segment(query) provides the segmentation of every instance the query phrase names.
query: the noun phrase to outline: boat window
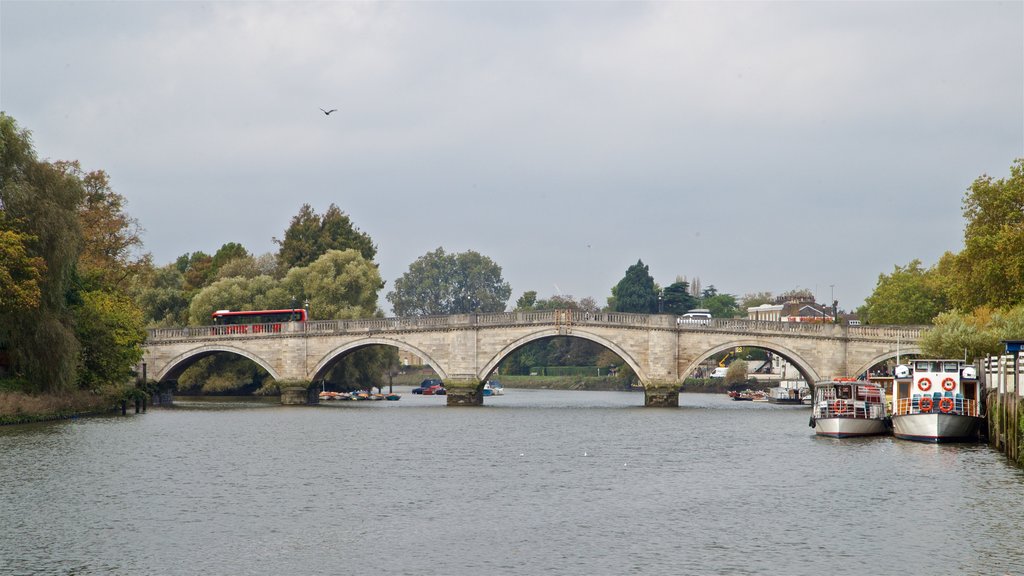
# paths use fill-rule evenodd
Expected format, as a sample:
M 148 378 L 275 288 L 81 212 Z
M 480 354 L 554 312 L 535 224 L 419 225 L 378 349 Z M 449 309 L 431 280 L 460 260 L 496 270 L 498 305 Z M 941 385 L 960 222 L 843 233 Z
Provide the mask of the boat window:
M 836 386 L 837 394 L 837 398 L 844 399 L 851 399 L 851 390 L 850 386 Z
M 929 371 L 929 363 L 926 361 L 917 361 L 914 365 L 914 371 Z
M 955 373 L 959 372 L 959 362 L 945 362 L 943 365 L 943 371 L 947 373 Z

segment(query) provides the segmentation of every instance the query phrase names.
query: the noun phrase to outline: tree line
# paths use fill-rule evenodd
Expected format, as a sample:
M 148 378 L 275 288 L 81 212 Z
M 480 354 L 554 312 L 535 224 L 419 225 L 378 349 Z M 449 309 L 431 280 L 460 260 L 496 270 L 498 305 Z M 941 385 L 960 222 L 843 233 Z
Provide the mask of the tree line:
M 159 266 L 142 249 L 139 223 L 125 211 L 125 198 L 114 191 L 104 171 L 85 172 L 77 162 L 39 160 L 28 131 L 0 112 L 0 364 L 8 366 L 0 381 L 5 389 L 56 393 L 73 389 L 94 390 L 127 382 L 141 357 L 146 327 L 211 324 L 213 311 L 308 307 L 311 319 L 353 319 L 384 316 L 379 303 L 385 284 L 378 271 L 376 244 L 334 203 L 321 215 L 305 203 L 279 238 L 272 239 L 278 250 L 258 256 L 232 241 L 211 252 L 190 252 Z M 1000 338 L 1024 336 L 1024 163 L 1016 161 L 1008 179 L 978 178 L 964 196 L 965 248 L 925 270 L 918 259 L 880 276 L 876 288 L 858 312 L 863 320 L 877 324 L 936 323 L 924 345 L 940 356 L 966 347 L 972 355 L 993 353 Z M 415 260 L 384 296 L 397 316 L 500 312 L 507 310 L 512 291 L 497 262 L 477 252 L 448 253 L 441 246 Z M 771 293 L 747 294 L 742 299 L 680 276 L 663 288 L 656 283 L 647 265 L 641 260 L 628 267 L 601 307 L 594 299 L 557 295 L 544 299 L 531 289 L 515 300 L 515 310 L 569 309 L 679 315 L 695 308 L 706 308 L 716 317 L 741 317 L 744 308 L 772 300 Z M 240 389 L 271 394 L 277 385 L 254 363 L 224 354 L 199 360 L 178 379 L 181 389 L 209 393 Z M 531 343 L 507 358 L 502 370 L 524 374 L 537 365 L 626 366 L 611 352 L 591 342 L 570 338 L 552 338 Z M 397 351 L 371 346 L 337 362 L 326 379 L 334 386 L 381 386 L 383 375 L 397 367 Z M 799 288 L 782 296 L 807 295 Z

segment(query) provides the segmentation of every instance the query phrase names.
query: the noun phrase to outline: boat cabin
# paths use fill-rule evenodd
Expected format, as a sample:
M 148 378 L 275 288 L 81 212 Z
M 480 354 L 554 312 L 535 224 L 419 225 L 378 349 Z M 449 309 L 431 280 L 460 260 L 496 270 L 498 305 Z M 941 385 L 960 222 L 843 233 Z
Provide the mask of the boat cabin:
M 978 416 L 980 408 L 979 403 L 981 392 L 976 369 L 962 360 L 921 360 L 912 360 L 909 364 L 896 366 L 893 393 L 893 411 L 895 415 L 937 412 Z
M 842 379 L 832 381 L 818 382 L 815 386 L 815 418 L 839 417 L 868 418 L 881 418 L 885 417 L 884 390 L 878 386 L 863 381 Z

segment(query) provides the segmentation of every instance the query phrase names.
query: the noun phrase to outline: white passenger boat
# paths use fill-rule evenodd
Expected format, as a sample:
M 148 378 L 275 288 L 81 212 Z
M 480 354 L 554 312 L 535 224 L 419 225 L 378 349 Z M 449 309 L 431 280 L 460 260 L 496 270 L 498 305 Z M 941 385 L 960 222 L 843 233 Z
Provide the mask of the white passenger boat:
M 814 398 L 810 423 L 818 435 L 840 438 L 862 436 L 879 435 L 888 433 L 888 419 L 886 410 L 884 390 L 871 383 L 854 379 L 842 379 L 815 383 Z
M 893 433 L 898 438 L 927 442 L 972 441 L 978 439 L 978 432 L 982 419 L 980 400 L 981 392 L 976 369 L 960 360 L 923 360 L 914 360 L 907 365 L 896 366 L 893 395 Z

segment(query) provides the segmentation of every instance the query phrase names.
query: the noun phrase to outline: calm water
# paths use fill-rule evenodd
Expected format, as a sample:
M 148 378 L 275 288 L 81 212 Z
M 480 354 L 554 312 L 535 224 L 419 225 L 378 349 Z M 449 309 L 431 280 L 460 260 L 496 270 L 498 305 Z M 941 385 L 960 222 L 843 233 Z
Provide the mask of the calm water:
M 364 575 L 608 574 L 1024 574 L 1024 473 L 982 445 L 936 446 L 884 439 L 834 440 L 814 437 L 806 409 L 730 401 L 722 396 L 682 394 L 680 409 L 644 409 L 642 393 L 510 390 L 481 408 L 446 408 L 443 397 L 404 396 L 400 402 L 349 403 L 293 408 L 258 402 L 187 402 L 139 416 L 100 418 L 0 429 L 0 574 L 344 574 Z

